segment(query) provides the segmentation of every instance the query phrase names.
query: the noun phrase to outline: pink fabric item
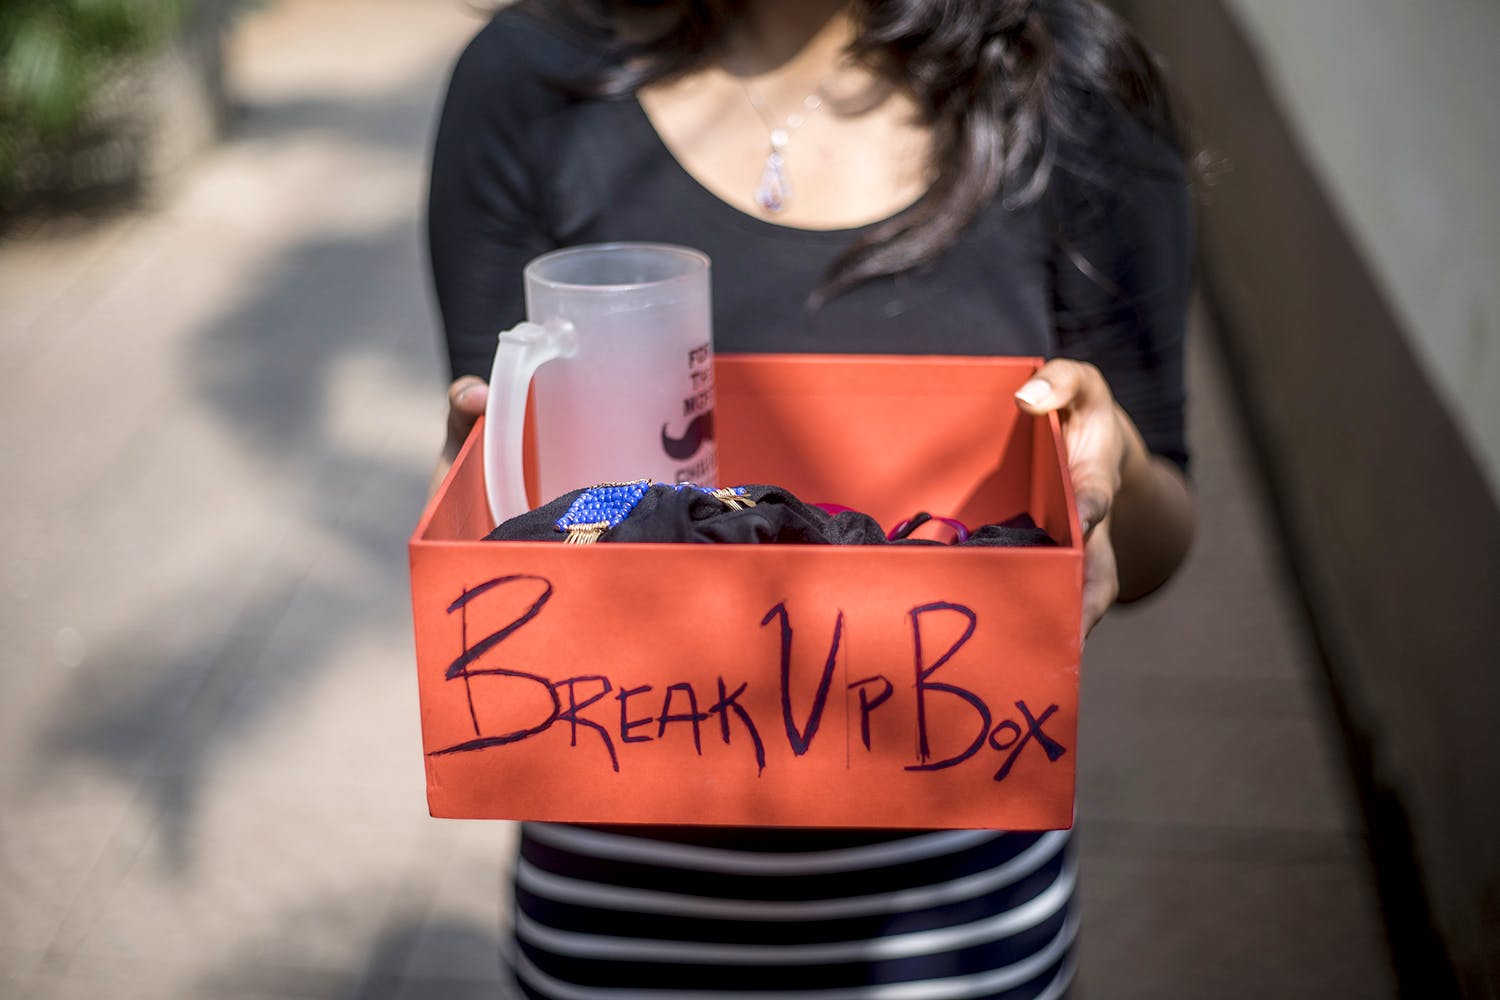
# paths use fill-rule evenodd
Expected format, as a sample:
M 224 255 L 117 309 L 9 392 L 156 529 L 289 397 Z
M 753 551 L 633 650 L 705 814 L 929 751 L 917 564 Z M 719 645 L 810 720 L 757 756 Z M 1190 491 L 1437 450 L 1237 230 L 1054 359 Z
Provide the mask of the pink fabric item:
M 947 526 L 954 531 L 958 544 L 967 541 L 970 533 L 966 525 L 954 518 L 939 516 L 930 516 L 930 520 L 939 522 Z M 907 519 L 899 524 L 888 533 L 887 538 L 892 541 L 904 537 L 904 533 L 912 524 L 912 519 Z

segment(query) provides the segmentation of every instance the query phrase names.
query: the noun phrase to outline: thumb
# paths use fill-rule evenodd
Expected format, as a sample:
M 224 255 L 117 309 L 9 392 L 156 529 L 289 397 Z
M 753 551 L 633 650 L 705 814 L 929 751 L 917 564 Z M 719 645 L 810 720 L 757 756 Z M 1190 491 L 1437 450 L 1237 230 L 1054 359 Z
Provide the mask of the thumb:
M 487 403 L 488 389 L 486 382 L 477 376 L 467 375 L 456 380 L 449 386 L 448 399 L 450 409 L 456 413 L 476 418 L 484 412 Z
M 488 399 L 488 386 L 482 378 L 470 375 L 455 380 L 448 389 L 448 408 L 446 452 L 455 454 L 474 426 L 478 418 L 484 414 Z
M 1077 361 L 1059 358 L 1046 362 L 1015 394 L 1016 401 L 1022 410 L 1033 415 L 1041 415 L 1053 411 L 1065 409 L 1088 394 L 1090 383 L 1088 378 L 1089 366 Z

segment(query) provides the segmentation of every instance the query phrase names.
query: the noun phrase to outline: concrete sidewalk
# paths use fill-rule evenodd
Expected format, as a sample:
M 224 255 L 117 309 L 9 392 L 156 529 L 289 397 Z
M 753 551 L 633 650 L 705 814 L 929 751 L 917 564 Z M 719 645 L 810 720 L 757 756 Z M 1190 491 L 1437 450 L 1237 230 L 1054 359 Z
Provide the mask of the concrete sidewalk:
M 406 585 L 405 538 L 419 511 L 442 426 L 442 376 L 418 233 L 427 143 L 448 65 L 479 20 L 460 3 L 428 0 L 281 0 L 250 15 L 233 37 L 234 88 L 244 107 L 233 139 L 198 164 L 159 205 L 96 225 L 48 228 L 0 246 L 0 501 L 10 527 L 0 595 L 0 997 L 495 997 L 508 825 L 430 820 L 425 814 Z M 1193 428 L 1204 529 L 1189 567 L 1163 598 L 1109 620 L 1089 642 L 1080 769 L 1085 912 L 1082 985 L 1089 998 L 1387 997 L 1394 993 L 1361 832 L 1350 804 L 1319 672 L 1293 608 L 1207 337 L 1196 339 Z

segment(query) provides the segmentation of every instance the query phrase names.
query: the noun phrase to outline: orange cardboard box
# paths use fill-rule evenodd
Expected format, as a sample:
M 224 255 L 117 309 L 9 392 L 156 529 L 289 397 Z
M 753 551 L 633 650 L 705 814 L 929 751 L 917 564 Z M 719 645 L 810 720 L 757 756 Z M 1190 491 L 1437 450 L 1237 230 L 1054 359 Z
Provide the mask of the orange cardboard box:
M 715 365 L 721 482 L 780 484 L 807 501 L 843 504 L 868 512 L 888 528 L 922 509 L 976 526 L 1027 512 L 1060 544 L 1055 548 L 506 543 L 481 541 L 490 530 L 476 428 L 410 541 L 418 677 L 429 803 L 433 816 L 615 823 L 1041 829 L 1072 825 L 1083 555 L 1057 419 L 1020 415 L 1011 396 L 1039 365 L 1034 359 L 722 354 Z

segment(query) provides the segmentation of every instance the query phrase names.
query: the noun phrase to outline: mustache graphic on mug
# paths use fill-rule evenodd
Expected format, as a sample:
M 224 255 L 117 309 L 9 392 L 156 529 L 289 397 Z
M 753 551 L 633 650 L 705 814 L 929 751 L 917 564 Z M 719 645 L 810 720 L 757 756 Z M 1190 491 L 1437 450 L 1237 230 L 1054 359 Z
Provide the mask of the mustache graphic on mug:
M 670 436 L 668 432 L 668 424 L 662 424 L 661 439 L 662 448 L 668 456 L 679 461 L 686 460 L 696 454 L 704 443 L 714 439 L 714 412 L 710 410 L 697 416 L 689 423 L 685 432 L 679 437 Z

